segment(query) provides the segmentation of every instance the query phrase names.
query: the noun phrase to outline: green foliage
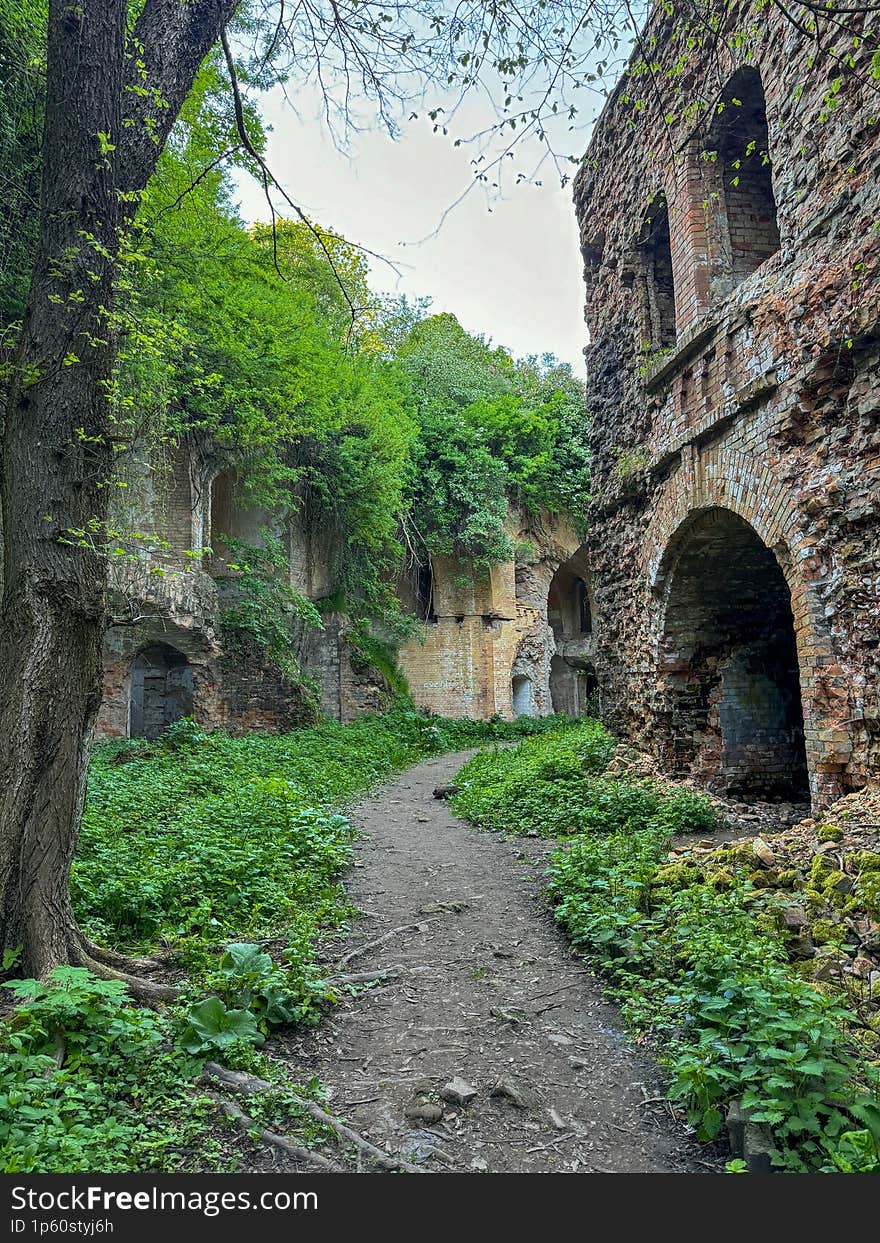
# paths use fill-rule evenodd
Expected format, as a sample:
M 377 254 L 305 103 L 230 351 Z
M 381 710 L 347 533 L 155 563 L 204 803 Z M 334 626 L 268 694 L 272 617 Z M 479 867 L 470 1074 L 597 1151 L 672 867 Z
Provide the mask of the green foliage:
M 123 983 L 98 980 L 84 969 L 58 967 L 47 982 L 23 980 L 5 985 L 19 1003 L 0 1028 L 0 1167 L 5 1172 L 120 1172 L 142 1169 L 165 1171 L 192 1168 L 192 1143 L 202 1146 L 200 1160 L 210 1162 L 214 1155 L 204 1133 L 214 1108 L 193 1095 L 191 1081 L 194 1069 L 174 1048 L 168 1019 L 129 1004 Z
M 670 1075 L 670 1097 L 683 1106 L 700 1139 L 711 1140 L 721 1131 L 728 1102 L 738 1099 L 753 1121 L 770 1128 L 776 1165 L 784 1170 L 876 1171 L 880 1121 L 880 1079 L 858 1059 L 845 1030 L 852 1018 L 843 1006 L 791 971 L 778 921 L 760 916 L 767 899 L 748 882 L 729 875 L 721 887 L 691 861 L 667 861 L 671 837 L 684 831 L 705 832 L 714 827 L 714 810 L 706 798 L 684 791 L 672 796 L 646 783 L 607 778 L 600 772 L 611 751 L 595 723 L 588 723 L 562 733 L 534 739 L 515 749 L 480 754 L 462 770 L 457 807 L 483 827 L 548 835 L 575 834 L 552 858 L 550 892 L 557 918 L 578 950 L 604 975 L 629 1022 L 652 1036 Z
M 386 581 L 402 556 L 397 536 L 406 463 L 413 434 L 407 386 L 378 344 L 382 301 L 371 297 L 353 332 L 348 302 L 360 304 L 368 295 L 363 254 L 322 226 L 280 221 L 274 244 L 270 229 L 245 227 L 233 207 L 223 153 L 236 145 L 227 92 L 215 60 L 210 60 L 201 73 L 140 206 L 138 232 L 127 253 L 120 292 L 122 341 L 115 393 L 119 430 L 133 437 L 133 454 L 118 457 L 130 527 L 138 527 L 138 480 L 146 465 L 156 471 L 156 441 L 175 443 L 187 435 L 208 438 L 234 462 L 241 503 L 272 511 L 280 526 L 293 511 L 306 530 L 319 531 L 336 582 L 355 614 L 382 617 L 397 610 Z M 257 119 L 250 117 L 250 129 L 259 135 Z
M 603 773 L 614 748 L 614 740 L 598 722 L 588 720 L 570 723 L 563 731 L 537 738 L 515 749 L 478 754 L 462 771 L 458 780 L 462 790 L 455 800 L 456 809 L 480 827 L 503 832 L 528 832 L 541 836 L 563 836 L 578 833 L 636 832 L 656 819 L 677 831 L 706 831 L 715 825 L 710 802 L 699 796 L 681 793 L 673 797 L 647 782 L 637 783 L 613 779 Z
M 82 833 L 72 875 L 72 894 L 77 917 L 90 936 L 106 943 L 145 947 L 163 941 L 183 946 L 195 963 L 203 946 L 286 932 L 290 942 L 287 965 L 308 975 L 317 932 L 345 915 L 346 906 L 335 878 L 351 859 L 352 827 L 336 808 L 362 790 L 422 757 L 477 744 L 483 739 L 514 737 L 546 726 L 541 721 L 493 722 L 448 721 L 405 710 L 379 717 L 364 717 L 346 727 L 332 721 L 282 736 L 205 734 L 187 722 L 170 728 L 159 742 L 147 745 L 112 744 L 99 748 L 93 757 Z
M 185 1016 L 186 1026 L 180 1038 L 183 1048 L 192 1053 L 224 1053 L 226 1049 L 238 1045 L 260 1046 L 271 1027 L 318 1022 L 322 1007 L 334 997 L 328 987 L 315 973 L 276 966 L 270 955 L 253 943 L 232 943 L 227 945 L 214 971 L 205 976 L 204 985 L 214 993 L 190 1007 Z
M 459 557 L 484 567 L 512 557 L 513 549 L 506 525 L 510 500 L 529 512 L 566 510 L 580 527 L 584 525 L 589 497 L 589 457 L 586 439 L 588 421 L 582 384 L 573 377 L 570 369 L 549 356 L 516 362 L 504 350 L 464 331 L 453 315 L 445 314 L 418 320 L 396 352 L 396 364 L 410 380 L 420 433 L 413 447 L 408 494 L 415 526 L 430 552 Z
M 414 707 L 408 683 L 400 668 L 394 651 L 390 644 L 383 642 L 370 632 L 367 622 L 363 619 L 357 619 L 347 631 L 347 639 L 354 669 L 378 673 L 387 685 L 391 703 L 403 707 Z
M 240 647 L 252 641 L 257 644 L 265 660 L 274 664 L 291 684 L 304 684 L 297 654 L 296 622 L 322 630 L 323 626 L 320 614 L 314 604 L 295 590 L 289 582 L 289 564 L 282 541 L 266 528 L 262 529 L 260 546 L 251 546 L 223 535 L 223 544 L 228 557 L 225 574 L 219 575 L 222 605 L 219 616 L 227 658 L 237 659 Z M 315 696 L 314 717 L 320 716 L 320 706 Z
M 193 1093 L 193 1082 L 207 1054 L 268 1076 L 255 1051 L 273 1026 L 314 1021 L 333 997 L 315 961 L 319 936 L 348 916 L 348 905 L 336 876 L 350 860 L 352 829 L 336 808 L 358 792 L 417 759 L 493 739 L 522 737 L 528 726 L 541 730 L 545 723 L 448 721 L 405 710 L 383 717 L 363 718 L 347 728 L 332 722 L 281 737 L 208 735 L 188 721 L 175 724 L 159 742 L 101 746 L 93 757 L 86 814 L 72 881 L 75 909 L 83 928 L 106 943 L 152 948 L 159 940 L 174 947 L 191 978 L 184 1008 L 166 1017 L 130 1006 L 122 983 L 101 981 L 80 968 L 58 968 L 47 982 L 20 980 L 7 985 L 18 1004 L 0 1024 L 0 1167 L 7 1172 L 129 1171 L 221 1168 L 232 1160 L 208 1135 L 216 1120 L 215 1106 Z M 246 936 L 270 936 L 285 945 L 278 962 Z
M 22 317 L 38 230 L 46 25 L 46 0 L 0 0 L 0 182 L 3 188 L 3 210 L 0 214 L 0 351 L 4 347 L 7 327 Z
M 230 1009 L 217 997 L 209 997 L 191 1007 L 187 1014 L 187 1025 L 181 1036 L 181 1045 L 190 1053 L 223 1055 L 228 1048 L 239 1043 L 258 1045 L 263 1043 L 264 1038 L 258 1028 L 256 1019 L 252 1013 L 244 1009 Z

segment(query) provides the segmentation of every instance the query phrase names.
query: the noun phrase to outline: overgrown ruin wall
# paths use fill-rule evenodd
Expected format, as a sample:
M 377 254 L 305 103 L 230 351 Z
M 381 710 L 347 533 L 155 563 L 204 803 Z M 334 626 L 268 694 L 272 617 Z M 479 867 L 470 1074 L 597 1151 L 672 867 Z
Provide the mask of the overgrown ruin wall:
M 577 715 L 585 707 L 583 689 L 578 697 L 579 675 L 589 668 L 590 635 L 580 632 L 580 618 L 572 619 L 568 601 L 577 581 L 586 585 L 587 567 L 579 561 L 565 581 L 565 625 L 559 608 L 553 618 L 552 586 L 559 569 L 578 556 L 579 538 L 564 519 L 545 514 L 537 518 L 513 514 L 509 531 L 517 551 L 516 559 L 482 570 L 445 558 L 434 558 L 432 596 L 421 633 L 403 647 L 399 661 L 417 705 L 443 716 L 484 719 L 496 715 L 508 720 L 519 714 L 541 716 L 566 709 Z M 402 597 L 414 611 L 418 602 L 401 591 Z
M 113 563 L 110 600 L 113 622 L 106 636 L 104 694 L 96 731 L 98 737 L 156 736 L 181 715 L 192 716 L 202 727 L 238 731 L 287 729 L 312 718 L 315 704 L 241 633 L 223 633 L 220 625 L 230 564 L 236 564 L 236 547 L 260 547 L 265 529 L 279 541 L 291 587 L 310 600 L 333 595 L 332 550 L 297 517 L 279 526 L 239 496 L 233 470 L 218 465 L 197 444 L 178 448 L 166 462 L 135 470 L 121 527 L 149 535 L 139 556 Z M 484 571 L 450 560 L 435 560 L 431 602 L 422 633 L 403 647 L 400 662 L 418 705 L 442 715 L 477 718 L 585 711 L 593 686 L 590 676 L 591 634 L 583 632 L 582 618 L 589 615 L 586 558 L 576 536 L 563 520 L 546 515 L 529 519 L 513 515 L 510 534 L 518 550 L 516 559 Z M 348 722 L 363 711 L 381 711 L 391 703 L 392 691 L 384 676 L 365 661 L 349 638 L 351 622 L 342 612 L 324 611 L 321 629 L 295 622 L 296 654 L 325 715 Z M 398 588 L 403 609 L 417 612 L 420 601 L 403 576 Z
M 696 774 L 718 791 L 795 798 L 806 784 L 815 805 L 864 783 L 880 761 L 880 685 L 878 681 L 880 454 L 880 140 L 875 89 L 860 74 L 809 68 L 810 46 L 777 9 L 766 9 L 747 40 L 704 41 L 677 34 L 673 17 L 656 10 L 644 38 L 655 64 L 651 75 L 624 79 L 603 112 L 574 187 L 587 285 L 588 364 L 595 488 L 589 546 L 597 632 L 594 656 L 607 718 L 612 727 L 653 750 L 671 772 Z M 751 29 L 752 6 L 728 9 L 726 33 Z M 822 99 L 836 75 L 841 78 L 833 110 Z M 683 106 L 696 100 L 706 105 L 695 118 Z

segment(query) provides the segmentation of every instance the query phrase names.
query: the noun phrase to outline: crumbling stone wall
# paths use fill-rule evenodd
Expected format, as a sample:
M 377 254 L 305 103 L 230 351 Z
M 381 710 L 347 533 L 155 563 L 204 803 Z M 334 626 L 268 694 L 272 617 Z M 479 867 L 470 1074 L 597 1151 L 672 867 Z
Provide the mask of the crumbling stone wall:
M 157 733 L 163 725 L 189 713 L 206 729 L 222 728 L 232 732 L 286 730 L 315 719 L 316 700 L 310 689 L 286 677 L 245 634 L 224 638 L 218 626 L 221 606 L 218 584 L 228 572 L 229 550 L 223 536 L 257 547 L 266 528 L 286 547 L 291 587 L 314 600 L 332 592 L 332 550 L 294 517 L 282 528 L 266 512 L 249 506 L 239 494 L 234 468 L 213 459 L 200 445 L 183 444 L 162 460 L 146 452 L 132 463 L 124 511 L 115 515 L 119 528 L 146 536 L 140 555 L 111 563 L 110 624 L 105 641 L 103 697 L 95 732 L 99 740 Z M 363 711 L 380 711 L 390 703 L 390 689 L 380 674 L 361 665 L 347 640 L 349 621 L 343 614 L 327 613 L 321 630 L 300 624 L 296 650 L 303 672 L 317 689 L 317 699 L 324 714 L 347 722 Z
M 653 750 L 673 772 L 695 772 L 712 787 L 784 795 L 803 755 L 812 799 L 817 806 L 865 782 L 880 760 L 880 686 L 877 636 L 880 623 L 880 232 L 880 134 L 873 91 L 859 73 L 843 73 L 833 112 L 824 101 L 829 77 L 807 63 L 814 49 L 777 8 L 763 11 L 758 29 L 750 5 L 732 5 L 719 40 L 688 40 L 665 10 L 656 10 L 643 37 L 654 64 L 652 74 L 624 78 L 604 109 L 574 187 L 587 285 L 588 363 L 595 487 L 589 546 L 597 635 L 593 653 L 606 715 L 612 727 Z M 674 341 L 657 313 L 658 263 L 651 246 L 664 242 L 657 215 L 668 217 L 674 310 Z M 749 531 L 756 578 L 737 584 L 738 522 Z M 797 659 L 795 686 L 778 649 L 789 635 Z M 715 522 L 718 540 L 699 550 L 703 521 Z M 773 615 L 776 629 L 760 638 L 760 625 Z M 742 166 L 733 163 L 737 124 Z M 747 30 L 742 42 L 724 37 Z
M 403 646 L 399 662 L 418 706 L 450 717 L 484 719 L 497 714 L 506 719 L 522 714 L 540 716 L 552 713 L 551 666 L 557 643 L 547 615 L 551 582 L 560 565 L 576 553 L 580 540 L 564 519 L 546 515 L 536 518 L 513 514 L 509 531 L 518 550 L 516 559 L 484 570 L 446 558 L 434 558 L 432 603 L 421 633 Z M 418 602 L 409 600 L 414 612 Z

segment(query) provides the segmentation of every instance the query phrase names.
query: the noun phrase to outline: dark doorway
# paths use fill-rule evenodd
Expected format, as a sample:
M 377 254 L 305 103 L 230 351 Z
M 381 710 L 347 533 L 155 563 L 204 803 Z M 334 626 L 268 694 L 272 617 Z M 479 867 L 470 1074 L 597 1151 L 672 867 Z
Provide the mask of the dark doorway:
M 141 651 L 134 659 L 131 669 L 129 732 L 131 737 L 158 738 L 171 723 L 193 713 L 193 682 L 192 669 L 181 652 L 168 644 L 157 643 Z
M 700 512 L 677 538 L 670 562 L 660 666 L 661 736 L 672 769 L 699 777 L 721 793 L 741 797 L 797 799 L 807 796 L 808 786 L 798 659 L 789 588 L 776 557 L 747 522 L 726 509 L 713 509 Z

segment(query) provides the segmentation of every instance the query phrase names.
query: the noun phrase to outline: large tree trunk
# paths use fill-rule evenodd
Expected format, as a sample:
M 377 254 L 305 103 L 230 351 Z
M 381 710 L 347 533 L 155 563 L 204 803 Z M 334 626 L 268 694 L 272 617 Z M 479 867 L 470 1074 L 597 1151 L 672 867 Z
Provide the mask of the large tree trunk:
M 3 593 L 0 615 L 0 947 L 21 952 L 21 969 L 42 976 L 60 963 L 82 964 L 109 975 L 110 954 L 99 964 L 76 928 L 69 900 L 68 879 L 84 801 L 88 747 L 101 693 L 101 649 L 105 619 L 106 561 L 99 550 L 112 470 L 110 385 L 115 357 L 113 291 L 122 235 L 200 63 L 235 8 L 235 0 L 148 0 L 136 27 L 143 69 L 125 55 L 127 0 L 50 0 L 41 230 L 17 367 L 7 408 L 2 447 Z M 161 995 L 162 988 L 144 983 L 141 991 Z

